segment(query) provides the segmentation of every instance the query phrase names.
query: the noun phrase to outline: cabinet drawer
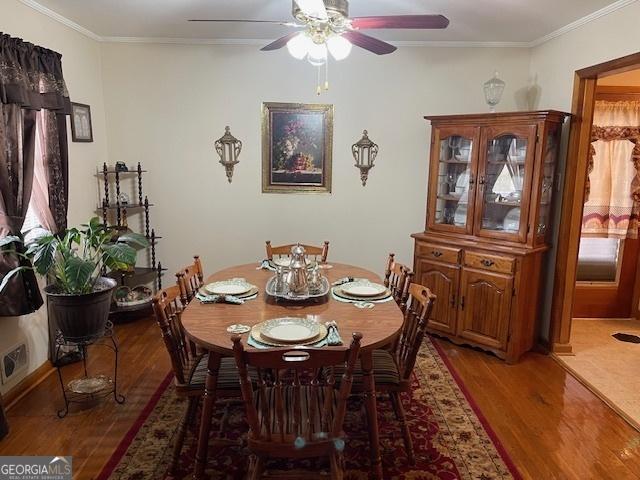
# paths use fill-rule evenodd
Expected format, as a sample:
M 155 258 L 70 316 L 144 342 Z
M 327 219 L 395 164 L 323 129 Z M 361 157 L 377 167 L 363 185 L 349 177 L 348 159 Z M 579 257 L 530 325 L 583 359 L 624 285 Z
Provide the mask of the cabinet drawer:
M 418 243 L 416 247 L 416 252 L 417 256 L 442 262 L 458 264 L 459 263 L 460 253 L 461 249 L 448 247 L 444 247 L 439 245 L 422 243 Z
M 465 251 L 465 257 L 464 264 L 469 267 L 492 271 L 504 273 L 513 273 L 515 264 L 515 258 L 511 257 L 499 256 L 481 253 Z

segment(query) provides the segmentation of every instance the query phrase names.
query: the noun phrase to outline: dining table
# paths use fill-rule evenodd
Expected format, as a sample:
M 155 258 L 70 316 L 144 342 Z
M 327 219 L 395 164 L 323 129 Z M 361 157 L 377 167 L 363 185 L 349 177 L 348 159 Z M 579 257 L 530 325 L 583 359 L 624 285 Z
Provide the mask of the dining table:
M 205 283 L 237 278 L 242 278 L 259 288 L 258 296 L 241 304 L 217 303 L 203 303 L 195 299 L 183 310 L 181 322 L 186 335 L 197 345 L 208 352 L 208 366 L 201 415 L 200 430 L 198 435 L 194 479 L 205 478 L 212 415 L 215 407 L 217 378 L 222 357 L 233 357 L 231 334 L 227 330 L 230 326 L 240 324 L 250 327 L 264 321 L 285 317 L 306 317 L 311 316 L 319 322 L 335 321 L 345 343 L 349 344 L 353 331 L 362 333 L 360 360 L 363 376 L 363 385 L 371 458 L 371 477 L 381 479 L 382 473 L 373 364 L 373 350 L 391 345 L 399 335 L 403 324 L 403 314 L 394 300 L 374 304 L 373 308 L 357 308 L 354 303 L 339 301 L 329 293 L 327 299 L 318 303 L 300 303 L 277 301 L 265 293 L 265 285 L 275 273 L 254 263 L 226 268 L 211 275 Z M 323 265 L 322 273 L 331 283 L 346 277 L 362 278 L 381 283 L 380 277 L 373 272 L 353 265 L 332 263 Z M 243 343 L 247 342 L 248 333 L 243 335 Z

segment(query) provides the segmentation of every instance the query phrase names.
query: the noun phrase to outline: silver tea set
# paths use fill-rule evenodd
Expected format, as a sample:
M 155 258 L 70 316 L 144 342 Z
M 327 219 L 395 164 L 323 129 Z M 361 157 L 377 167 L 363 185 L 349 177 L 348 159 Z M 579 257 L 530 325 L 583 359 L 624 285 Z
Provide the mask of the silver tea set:
M 311 266 L 307 262 L 306 252 L 303 246 L 298 244 L 291 248 L 291 260 L 288 267 L 276 265 L 276 275 L 267 283 L 267 293 L 274 296 L 285 298 L 291 300 L 305 300 L 311 298 L 322 296 L 327 294 L 330 288 L 328 280 L 323 276 L 317 263 Z

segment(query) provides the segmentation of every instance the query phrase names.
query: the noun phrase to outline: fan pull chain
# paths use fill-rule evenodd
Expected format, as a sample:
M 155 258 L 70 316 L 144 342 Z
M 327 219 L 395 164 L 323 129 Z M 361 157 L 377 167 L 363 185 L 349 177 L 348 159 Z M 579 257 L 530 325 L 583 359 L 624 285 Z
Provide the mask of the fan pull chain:
M 316 89 L 317 96 L 320 96 L 322 91 L 321 84 L 321 66 L 318 66 L 317 69 L 317 91 Z
M 325 77 L 324 90 L 327 91 L 329 90 L 329 57 L 327 54 L 327 58 L 325 64 L 326 64 L 325 73 Z

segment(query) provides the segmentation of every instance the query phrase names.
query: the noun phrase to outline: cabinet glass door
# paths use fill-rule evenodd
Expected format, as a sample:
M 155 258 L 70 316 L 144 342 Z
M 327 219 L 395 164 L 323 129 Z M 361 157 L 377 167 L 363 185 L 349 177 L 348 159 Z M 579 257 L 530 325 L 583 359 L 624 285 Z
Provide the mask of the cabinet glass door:
M 484 131 L 483 138 L 484 152 L 479 166 L 478 193 L 479 204 L 476 219 L 478 235 L 509 238 L 524 241 L 526 237 L 527 220 L 529 199 L 533 169 L 536 138 L 536 125 L 505 129 L 498 127 L 489 127 Z
M 544 243 L 546 238 L 551 230 L 550 225 L 551 221 L 552 205 L 556 169 L 556 165 L 559 153 L 559 146 L 560 126 L 555 123 L 548 131 L 546 138 L 546 143 L 543 155 L 542 174 L 539 197 L 539 211 L 536 226 L 536 243 Z
M 430 190 L 430 212 L 429 226 L 437 230 L 466 232 L 470 232 L 473 216 L 474 186 L 477 154 L 476 150 L 479 130 L 475 128 L 448 129 L 442 128 L 437 132 L 435 150 L 432 156 L 432 170 Z

